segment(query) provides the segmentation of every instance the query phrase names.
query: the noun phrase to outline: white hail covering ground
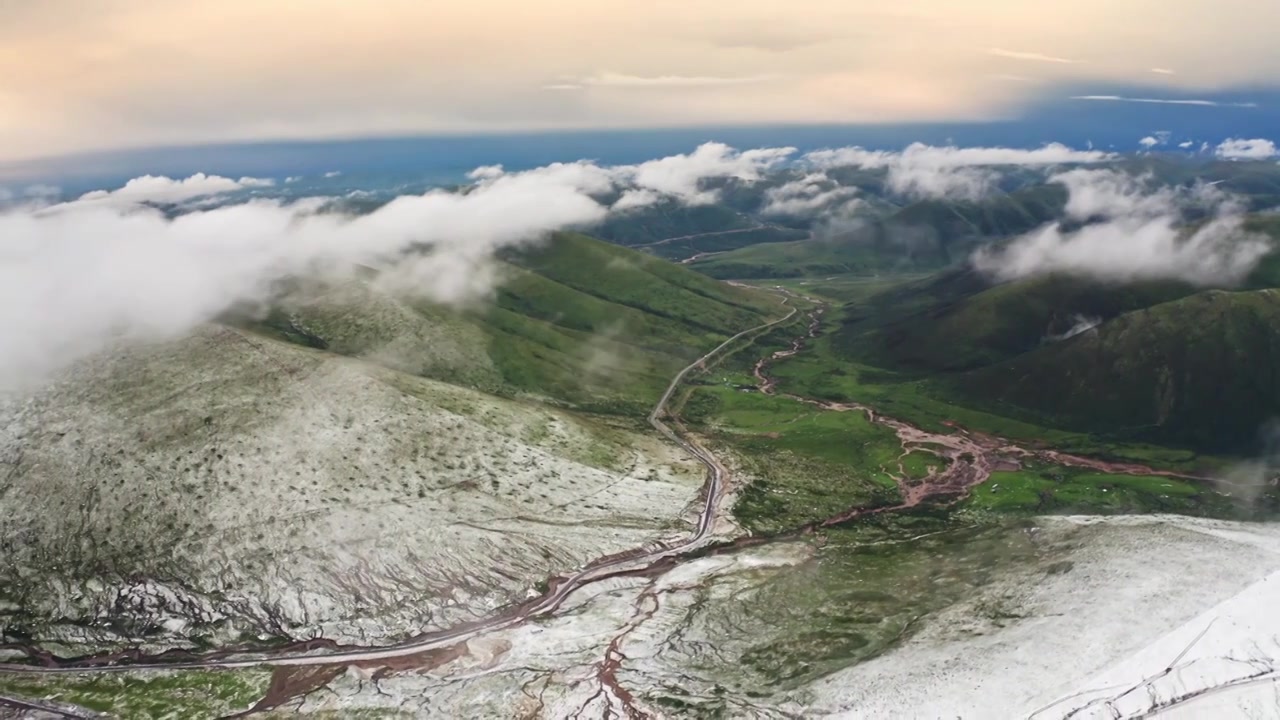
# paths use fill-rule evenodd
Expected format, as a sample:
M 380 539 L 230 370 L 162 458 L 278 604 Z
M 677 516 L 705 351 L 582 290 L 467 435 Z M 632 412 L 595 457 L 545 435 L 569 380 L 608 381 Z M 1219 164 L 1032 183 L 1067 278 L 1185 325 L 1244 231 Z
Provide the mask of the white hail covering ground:
M 828 677 L 811 688 L 820 699 L 805 714 L 858 718 L 939 718 L 973 720 L 1008 718 L 1280 718 L 1280 525 L 1247 524 L 1173 517 L 1074 518 L 1043 519 L 1044 533 L 1076 532 L 1079 542 L 1069 554 L 1070 571 L 1047 575 L 1013 574 L 987 587 L 981 595 L 935 616 L 919 634 L 895 652 Z M 993 603 L 1001 610 L 999 621 L 982 620 Z
M 680 514 L 696 500 L 702 469 L 678 449 L 649 435 L 590 423 L 576 415 L 411 376 L 374 364 L 268 340 L 223 327 L 206 327 L 181 340 L 100 355 L 33 396 L 0 406 L 1 535 L 29 538 L 25 553 L 0 558 L 0 617 L 8 593 L 18 592 L 36 613 L 88 622 L 115 614 L 162 626 L 167 637 L 181 638 L 193 625 L 258 632 L 275 624 L 291 635 L 380 642 L 473 619 L 532 593 L 535 584 L 596 557 L 683 536 L 690 525 Z M 75 640 L 87 632 L 78 625 L 48 628 Z M 126 581 L 133 574 L 177 578 L 168 583 Z M 114 637 L 104 624 L 91 632 L 108 642 Z

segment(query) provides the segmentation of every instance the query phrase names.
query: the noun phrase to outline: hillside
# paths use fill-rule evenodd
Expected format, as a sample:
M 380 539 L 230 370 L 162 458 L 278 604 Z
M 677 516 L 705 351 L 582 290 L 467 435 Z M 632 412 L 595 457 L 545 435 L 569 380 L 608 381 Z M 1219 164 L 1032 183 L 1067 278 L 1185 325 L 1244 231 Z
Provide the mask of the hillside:
M 973 371 L 944 382 L 950 391 L 977 406 L 998 411 L 1031 414 L 1051 425 L 1215 451 L 1248 450 L 1256 447 L 1260 429 L 1280 411 L 1280 292 L 1270 289 L 1240 292 L 1209 291 L 1122 315 L 1097 328 L 1061 342 L 1047 345 L 1012 360 Z
M 540 581 L 602 553 L 617 552 L 664 536 L 701 484 L 700 468 L 661 440 L 591 417 L 437 382 L 368 362 L 216 325 L 171 342 L 106 351 L 21 402 L 0 404 L 0 459 L 7 467 L 0 489 L 5 511 L 0 519 L 0 638 L 34 638 L 73 653 L 139 636 L 159 645 L 220 644 L 263 638 L 324 636 L 377 642 L 470 619 L 481 610 L 521 599 Z
M 956 270 L 881 293 L 864 304 L 850 307 L 834 345 L 848 356 L 867 363 L 904 371 L 924 373 L 970 369 L 1011 358 L 1126 312 L 1185 296 L 1195 289 L 1178 282 L 1145 282 L 1122 285 L 1063 275 L 1054 275 L 994 285 L 971 270 Z
M 292 287 L 267 319 L 239 323 L 287 340 L 371 360 L 402 371 L 507 395 L 531 395 L 584 409 L 643 415 L 678 369 L 728 336 L 780 312 L 774 295 L 724 284 L 654 257 L 578 234 L 561 233 L 540 246 L 506 255 L 498 270 L 504 278 L 492 303 L 460 311 L 378 292 L 369 282 L 313 283 Z
M 164 342 L 108 348 L 24 397 L 0 398 L 0 495 L 6 510 L 0 522 L 0 634 L 62 643 L 76 652 L 141 636 L 163 646 L 311 636 L 380 642 L 429 628 L 447 626 L 526 597 L 536 584 L 598 555 L 643 546 L 684 531 L 680 517 L 702 484 L 701 466 L 641 422 L 677 371 L 728 336 L 782 314 L 776 295 L 722 284 L 654 257 L 575 234 L 560 234 L 545 244 L 504 256 L 493 301 L 460 310 L 383 292 L 372 269 L 344 279 L 294 278 L 266 315 L 239 314 Z
M 1029 231 L 1060 215 L 1067 196 L 1060 186 L 1041 184 L 996 195 L 983 201 L 923 200 L 895 208 L 878 202 L 873 211 L 859 214 L 858 223 L 846 229 L 825 231 L 820 238 L 799 242 L 757 244 L 694 261 L 692 268 L 718 278 L 781 278 L 843 274 L 868 274 L 935 270 L 963 262 L 979 244 Z

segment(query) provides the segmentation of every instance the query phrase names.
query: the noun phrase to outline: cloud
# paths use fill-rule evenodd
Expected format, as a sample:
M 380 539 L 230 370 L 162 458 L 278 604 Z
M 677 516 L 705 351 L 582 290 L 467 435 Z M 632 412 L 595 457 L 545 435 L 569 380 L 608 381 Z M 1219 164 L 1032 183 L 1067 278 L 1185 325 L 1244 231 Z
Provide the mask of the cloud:
M 1176 75 L 1175 71 L 1165 68 L 1151 68 L 1149 72 L 1156 74 L 1167 75 Z
M 1079 96 L 1070 96 L 1071 100 L 1092 101 L 1126 102 L 1135 103 L 1162 104 L 1216 107 L 1229 107 L 1256 108 L 1257 104 L 1253 102 L 1231 102 L 1227 103 L 1200 99 L 1177 99 L 1139 98 L 1111 95 L 1083 95 Z
M 1238 204 L 1212 186 L 1200 185 L 1189 188 L 1148 188 L 1149 178 L 1131 176 L 1111 170 L 1074 169 L 1053 179 L 1068 188 L 1067 218 L 1075 221 L 1094 220 L 1080 227 L 1053 222 L 998 248 L 983 248 L 972 257 L 974 268 L 1004 281 L 1053 272 L 1077 273 L 1112 281 L 1143 279 L 1177 279 L 1199 285 L 1218 286 L 1234 285 L 1243 279 L 1272 248 L 1268 238 L 1243 230 L 1244 212 Z M 1188 205 L 1208 209 L 1210 219 L 1192 228 L 1187 227 L 1183 211 Z
M 132 203 L 149 202 L 160 202 L 173 203 L 195 198 L 228 193 L 255 187 L 266 187 L 274 185 L 274 180 L 245 177 L 235 180 L 221 176 L 198 173 L 186 178 L 177 180 L 164 176 L 147 175 L 129 180 L 123 187 L 113 191 L 99 190 L 81 195 L 80 201 Z
M 815 168 L 856 167 L 871 169 L 887 169 L 887 184 L 892 191 L 908 196 L 934 198 L 977 199 L 986 195 L 995 187 L 1000 175 L 994 168 L 1005 166 L 1048 166 L 1066 164 L 1106 162 L 1115 158 L 1112 154 L 1095 150 L 1080 151 L 1055 142 L 1032 150 L 1015 148 L 935 146 L 914 143 L 899 153 L 867 150 L 859 146 L 815 151 L 804 156 L 805 163 Z
M 590 76 L 542 86 L 543 90 L 580 90 L 592 87 L 627 88 L 693 88 L 717 86 L 729 86 L 759 83 L 775 79 L 780 76 L 773 74 L 767 74 L 744 76 L 696 76 L 674 75 L 642 76 L 611 72 L 601 72 Z
M 323 177 L 326 178 L 335 178 L 341 176 L 343 172 L 336 170 L 332 171 L 324 172 Z
M 1160 130 L 1153 133 L 1139 140 L 1140 145 L 1149 150 L 1155 146 L 1164 145 L 1168 143 L 1172 135 L 1172 131 Z
M 1194 145 L 1194 141 L 1188 140 L 1178 144 L 1178 147 L 1184 149 L 1189 149 Z
M 1226 159 L 1267 159 L 1277 155 L 1277 146 L 1273 141 L 1259 138 L 1255 139 L 1248 139 L 1230 138 L 1219 144 L 1215 149 L 1215 154 L 1219 157 Z
M 786 217 L 806 217 L 819 213 L 846 213 L 861 202 L 854 197 L 858 194 L 857 188 L 840 186 L 822 172 L 817 172 L 766 191 L 760 212 L 764 215 Z
M 701 188 L 700 179 L 711 177 L 730 177 L 750 182 L 760 179 L 764 172 L 777 166 L 795 153 L 797 149 L 789 147 L 753 149 L 740 152 L 723 143 L 704 143 L 692 153 L 671 156 L 635 165 L 617 167 L 614 172 L 620 183 L 634 186 L 637 191 L 648 191 L 655 196 L 669 197 L 690 204 L 704 204 L 716 201 L 719 193 Z
M 999 48 L 988 48 L 987 53 L 995 56 L 1012 59 L 1041 62 L 1061 64 L 1077 64 L 1081 62 L 1077 60 L 1052 56 L 1034 52 L 1015 51 Z
M 738 151 L 720 144 L 706 144 L 691 153 L 629 166 L 600 166 L 590 162 L 559 163 L 519 173 L 484 167 L 475 173 L 476 183 L 463 193 L 438 189 L 394 199 L 368 214 L 354 216 L 323 210 L 329 198 L 293 202 L 261 198 L 173 215 L 147 205 L 161 191 L 203 192 L 244 183 L 201 176 L 194 182 L 141 178 L 110 194 L 111 203 L 94 193 L 72 202 L 0 208 L 0 379 L 0 389 L 38 382 L 49 373 L 112 342 L 142 341 L 179 335 L 239 304 L 267 302 L 278 279 L 294 276 L 346 272 L 357 264 L 378 269 L 378 287 L 419 295 L 440 303 L 470 303 L 484 298 L 501 278 L 493 255 L 499 250 L 537 242 L 556 229 L 594 225 L 619 208 L 601 200 L 621 192 L 643 192 L 645 203 L 666 199 L 699 203 L 713 196 L 702 189 L 703 180 L 714 177 L 752 178 L 793 151 L 787 148 Z

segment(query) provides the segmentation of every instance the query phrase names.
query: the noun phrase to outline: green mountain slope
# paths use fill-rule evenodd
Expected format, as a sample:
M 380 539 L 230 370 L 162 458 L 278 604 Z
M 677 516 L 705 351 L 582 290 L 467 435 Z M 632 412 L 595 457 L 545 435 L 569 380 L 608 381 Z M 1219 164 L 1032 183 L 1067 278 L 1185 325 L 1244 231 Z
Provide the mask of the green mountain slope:
M 1059 343 L 1049 344 L 1012 360 L 969 372 L 944 382 L 951 392 L 977 406 L 1012 414 L 1030 414 L 1053 426 L 1107 433 L 1138 439 L 1218 451 L 1248 448 L 1256 443 L 1259 427 L 1280 413 L 1280 291 L 1270 289 L 1241 292 L 1209 291 L 1123 315 L 1095 329 Z
M 1179 282 L 1146 282 L 1121 285 L 1057 274 L 994 286 L 972 270 L 956 270 L 884 292 L 863 305 L 850 308 L 835 346 L 860 362 L 914 372 L 951 371 L 969 369 L 1005 360 L 1121 314 L 1188 295 L 1195 289 Z
M 363 280 L 294 288 L 256 328 L 282 338 L 344 354 L 371 359 L 398 370 L 507 395 L 530 395 L 596 411 L 644 413 L 677 370 L 726 337 L 781 313 L 776 296 L 718 282 L 667 261 L 578 234 L 561 233 L 539 247 L 505 255 L 499 268 L 503 278 L 493 302 L 463 311 L 381 292 Z
M 940 269 L 964 261 L 978 245 L 995 239 L 1024 233 L 1058 217 L 1066 201 L 1066 191 L 1058 185 L 1038 184 L 980 201 L 923 200 L 899 208 L 879 209 L 854 228 L 809 241 L 759 244 L 711 256 L 693 263 L 694 268 L 715 278 L 782 278 L 853 273 L 914 272 Z

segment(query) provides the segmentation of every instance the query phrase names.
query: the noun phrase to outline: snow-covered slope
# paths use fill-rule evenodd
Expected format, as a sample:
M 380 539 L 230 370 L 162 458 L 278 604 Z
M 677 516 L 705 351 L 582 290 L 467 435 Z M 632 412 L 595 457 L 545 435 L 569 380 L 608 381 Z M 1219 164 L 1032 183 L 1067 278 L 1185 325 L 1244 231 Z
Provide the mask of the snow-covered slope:
M 216 325 L 176 341 L 102 354 L 32 396 L 8 401 L 0 417 L 0 537 L 11 541 L 0 557 L 0 610 L 47 638 L 51 635 L 105 641 L 143 633 L 158 641 L 201 633 L 225 641 L 243 632 L 381 640 L 463 621 L 526 595 L 538 582 L 592 558 L 679 534 L 686 529 L 675 519 L 694 499 L 702 479 L 699 465 L 654 437 L 536 404 L 511 401 Z

